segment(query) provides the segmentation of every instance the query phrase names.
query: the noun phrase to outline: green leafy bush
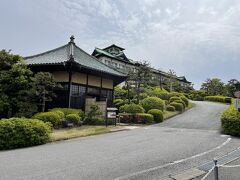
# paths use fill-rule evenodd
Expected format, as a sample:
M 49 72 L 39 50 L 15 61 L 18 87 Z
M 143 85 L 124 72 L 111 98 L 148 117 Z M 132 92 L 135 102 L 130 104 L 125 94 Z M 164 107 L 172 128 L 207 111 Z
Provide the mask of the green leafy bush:
M 186 96 L 182 96 L 180 97 L 183 102 L 184 100 L 184 102 L 187 108 L 189 106 L 189 102 L 188 98 L 184 97 Z
M 124 105 L 125 103 L 125 101 L 121 99 L 115 99 L 113 102 L 116 107 L 119 108 L 119 107 Z
M 65 118 L 65 114 L 61 111 L 60 110 L 57 110 L 53 112 L 55 113 L 63 120 Z
M 55 128 L 60 128 L 62 125 L 63 118 L 62 120 L 61 118 L 57 113 L 53 112 L 42 112 L 40 113 L 35 114 L 32 118 L 34 119 L 38 119 L 43 121 L 44 122 L 50 122 L 53 126 Z
M 175 107 L 175 110 L 182 112 L 184 111 L 184 108 L 182 104 L 181 103 L 173 102 L 171 103 L 170 104 L 170 105 Z
M 167 111 L 175 111 L 175 107 L 171 105 L 168 105 L 166 108 Z
M 158 123 L 162 122 L 163 120 L 163 112 L 161 110 L 157 109 L 152 109 L 148 111 L 148 115 L 149 114 L 153 115 L 154 119 L 155 122 Z
M 158 109 L 163 111 L 165 107 L 165 102 L 161 99 L 157 97 L 150 97 L 143 99 L 141 103 L 143 108 L 144 108 L 146 112 L 150 110 L 151 109 Z
M 90 110 L 86 115 L 86 117 L 84 121 L 84 124 L 93 125 L 100 125 L 104 124 L 104 120 L 100 117 L 102 114 L 102 113 L 98 105 L 96 104 L 92 104 L 90 108 Z
M 240 112 L 232 105 L 222 114 L 221 119 L 221 125 L 223 129 L 224 133 L 236 136 L 240 136 Z
M 68 114 L 66 117 L 66 121 L 73 123 L 75 125 L 79 125 L 80 123 L 80 116 L 77 114 Z
M 226 97 L 224 96 L 208 96 L 204 97 L 204 100 L 207 101 L 217 102 L 226 103 Z
M 145 124 L 154 123 L 154 119 L 153 115 L 145 113 L 137 113 L 135 117 L 137 120 L 137 122 L 140 122 Z
M 184 101 L 180 100 L 177 100 L 173 102 L 180 103 L 183 105 L 184 109 L 186 108 L 186 105 Z
M 60 111 L 64 113 L 65 117 L 69 114 L 77 114 L 81 117 L 85 116 L 84 115 L 84 112 L 80 109 L 66 108 L 54 108 L 49 111 L 51 112 Z
M 181 98 L 176 96 L 174 96 L 169 99 L 170 103 L 178 100 L 181 100 Z
M 50 138 L 51 126 L 49 123 L 45 123 L 42 121 L 34 119 L 18 118 L 12 118 L 10 119 L 4 119 L 0 120 L 0 150 L 7 149 L 11 149 L 16 148 L 25 147 L 43 144 L 49 141 Z
M 143 107 L 141 105 L 137 105 L 137 104 L 132 103 L 130 104 L 125 104 L 125 105 L 120 107 L 120 112 L 129 113 L 134 113 L 132 114 L 139 113 L 143 113 L 144 111 Z

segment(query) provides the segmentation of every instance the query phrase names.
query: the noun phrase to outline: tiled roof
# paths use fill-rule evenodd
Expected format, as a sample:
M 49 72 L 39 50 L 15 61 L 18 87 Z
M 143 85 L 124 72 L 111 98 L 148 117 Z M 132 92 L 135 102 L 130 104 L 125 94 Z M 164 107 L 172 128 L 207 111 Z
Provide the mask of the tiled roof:
M 33 65 L 54 64 L 63 64 L 68 61 L 70 60 L 70 49 L 71 43 L 68 43 L 68 44 L 52 50 L 39 54 L 33 56 L 25 57 L 26 63 L 29 65 Z M 122 73 L 118 71 L 113 69 L 101 62 L 97 59 L 84 51 L 73 43 L 73 52 L 74 62 L 86 68 L 91 69 L 98 71 L 103 72 L 117 76 L 127 76 Z
M 121 61 L 126 63 L 133 64 L 134 66 L 134 62 L 131 60 L 127 58 L 127 60 L 121 58 L 119 57 L 123 55 L 124 54 L 120 54 L 119 56 L 115 56 L 102 49 L 98 48 L 95 48 L 94 53 L 93 51 L 92 55 L 97 57 L 98 55 L 102 55 L 102 54 L 111 58 Z

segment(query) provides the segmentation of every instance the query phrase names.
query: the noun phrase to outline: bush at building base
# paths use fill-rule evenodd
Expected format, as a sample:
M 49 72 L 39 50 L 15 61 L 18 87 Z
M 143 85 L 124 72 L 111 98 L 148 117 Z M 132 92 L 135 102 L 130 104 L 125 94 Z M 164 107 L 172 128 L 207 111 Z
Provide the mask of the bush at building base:
M 11 149 L 16 148 L 25 147 L 43 144 L 48 142 L 50 138 L 51 128 L 51 127 L 50 123 L 45 123 L 42 121 L 34 119 L 18 118 L 13 118 L 9 119 L 4 119 L 0 120 L 0 150 L 7 149 Z
M 163 120 L 163 112 L 161 110 L 157 109 L 152 109 L 148 111 L 148 115 L 149 114 L 153 115 L 154 119 L 155 122 L 158 123 L 162 122 Z
M 76 126 L 80 125 L 80 121 L 81 119 L 79 115 L 77 114 L 68 114 L 66 117 L 67 124 L 68 123 L 72 123 Z
M 35 114 L 32 118 L 34 119 L 38 119 L 43 121 L 44 122 L 48 122 L 52 124 L 54 128 L 60 128 L 62 125 L 62 123 L 64 119 L 61 119 L 61 118 L 57 113 L 53 112 L 43 112 Z
M 69 114 L 77 114 L 81 117 L 85 116 L 84 115 L 84 112 L 80 109 L 66 108 L 54 108 L 49 111 L 51 112 L 60 111 L 64 113 L 65 117 Z

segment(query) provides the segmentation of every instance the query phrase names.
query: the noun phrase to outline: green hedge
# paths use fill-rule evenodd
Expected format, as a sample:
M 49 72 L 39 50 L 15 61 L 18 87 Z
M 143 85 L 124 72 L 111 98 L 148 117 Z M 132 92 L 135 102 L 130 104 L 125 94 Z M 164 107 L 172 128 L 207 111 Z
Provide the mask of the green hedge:
M 173 102 L 171 103 L 170 104 L 170 105 L 175 107 L 175 110 L 182 112 L 184 111 L 184 108 L 182 104 L 181 103 Z
M 153 115 L 154 119 L 155 122 L 158 123 L 162 122 L 163 120 L 163 112 L 161 110 L 157 109 L 152 109 L 148 111 L 148 115 L 149 114 Z
M 221 125 L 223 129 L 224 133 L 236 136 L 240 136 L 240 112 L 232 105 L 222 114 L 221 119 Z
M 61 119 L 61 118 L 57 113 L 53 112 L 43 112 L 35 114 L 32 118 L 34 119 L 38 119 L 43 121 L 46 122 L 50 122 L 53 126 L 55 128 L 60 128 L 62 125 L 63 119 Z
M 180 100 L 177 100 L 173 102 L 180 103 L 183 105 L 184 109 L 186 108 L 186 105 L 184 101 Z
M 217 102 L 226 103 L 226 97 L 224 96 L 208 96 L 204 97 L 204 100 L 207 101 Z
M 79 115 L 77 114 L 68 114 L 66 117 L 66 121 L 73 123 L 75 125 L 79 125 L 80 123 L 80 119 L 81 119 Z
M 147 112 L 152 109 L 158 109 L 163 111 L 165 107 L 165 103 L 162 99 L 155 97 L 150 97 L 143 99 L 141 103 L 143 108 L 144 108 L 146 112 Z
M 121 106 L 119 110 L 121 111 L 119 112 L 130 113 L 134 113 L 132 114 L 137 113 L 143 113 L 144 111 L 143 107 L 141 105 L 137 105 L 137 104 L 132 103 L 130 104 L 126 104 L 122 106 Z
M 84 112 L 80 109 L 66 108 L 54 108 L 49 111 L 51 112 L 60 111 L 64 113 L 65 117 L 69 114 L 77 114 L 81 117 L 85 116 L 84 115 Z
M 181 100 L 184 101 L 184 102 L 187 108 L 189 106 L 189 102 L 188 98 L 187 98 L 184 96 L 180 96 Z
M 175 111 L 175 107 L 171 105 L 168 105 L 166 108 L 167 111 Z
M 174 96 L 169 99 L 170 103 L 178 100 L 181 100 L 181 98 L 176 96 Z
M 9 119 L 4 119 L 0 120 L 0 150 L 7 149 L 11 149 L 16 148 L 25 147 L 43 144 L 49 141 L 50 137 L 51 130 L 51 126 L 49 123 L 45 123 L 42 121 L 34 119 L 18 118 L 13 118 Z
M 142 113 L 137 113 L 136 116 L 137 121 L 140 122 L 144 123 L 145 124 L 149 124 L 154 123 L 154 118 L 152 114 Z

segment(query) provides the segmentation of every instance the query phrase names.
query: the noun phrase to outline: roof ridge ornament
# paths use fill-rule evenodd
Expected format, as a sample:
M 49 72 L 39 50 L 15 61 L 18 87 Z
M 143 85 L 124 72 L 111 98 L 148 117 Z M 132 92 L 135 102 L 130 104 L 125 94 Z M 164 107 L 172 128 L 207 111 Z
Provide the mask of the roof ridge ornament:
M 74 39 L 75 39 L 74 35 L 71 35 L 70 38 L 70 43 L 74 43 Z
M 68 60 L 73 61 L 74 61 L 74 44 L 75 46 L 74 39 L 75 39 L 73 35 L 71 35 L 69 45 L 70 43 L 70 59 Z

